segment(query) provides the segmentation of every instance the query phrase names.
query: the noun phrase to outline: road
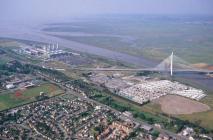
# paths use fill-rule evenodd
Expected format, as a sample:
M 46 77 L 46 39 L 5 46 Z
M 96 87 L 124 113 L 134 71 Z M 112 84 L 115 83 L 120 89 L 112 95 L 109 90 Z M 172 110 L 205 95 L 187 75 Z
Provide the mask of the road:
M 87 71 L 148 71 L 159 72 L 164 71 L 166 70 L 161 70 L 153 68 L 140 68 L 132 69 L 124 68 L 126 69 L 118 68 L 73 68 L 72 70 Z M 173 72 L 200 72 L 209 73 L 213 73 L 213 70 L 195 70 L 197 69 L 193 70 L 189 70 L 185 69 L 187 70 L 183 70 L 179 69 L 181 70 L 173 70 Z
M 168 134 L 170 136 L 177 138 L 177 140 L 188 140 L 188 139 L 182 136 L 180 136 L 167 130 L 161 129 L 152 125 L 146 123 L 134 118 L 125 116 L 127 118 L 132 121 L 136 122 L 140 124 L 151 126 L 157 130 L 161 133 L 164 134 Z M 87 101 L 96 103 L 96 104 L 105 108 L 107 108 L 118 114 L 119 114 L 123 115 L 122 114 L 120 111 L 116 110 L 115 109 L 101 103 L 96 101 L 89 98 L 85 98 L 85 97 L 79 94 L 74 91 L 67 89 L 67 93 L 70 94 L 71 94 L 83 100 L 87 100 Z
M 99 102 L 95 100 L 93 100 L 82 95 L 66 87 L 61 84 L 58 83 L 54 81 L 48 77 L 43 75 L 40 75 L 46 78 L 53 83 L 59 86 L 66 91 L 66 94 L 70 94 L 79 98 L 83 100 L 88 100 L 86 101 L 91 102 L 96 103 L 96 104 L 105 108 L 107 108 L 118 114 L 122 114 L 121 115 L 123 114 L 119 111 L 106 105 Z M 140 120 L 130 117 L 124 116 L 130 120 L 137 122 L 137 123 L 146 125 L 151 126 L 157 130 L 161 133 L 164 134 L 168 134 L 170 136 L 177 138 L 177 140 L 189 140 L 186 137 L 180 136 L 174 133 L 167 130 L 156 127 Z
M 47 77 L 44 78 L 46 78 L 52 82 L 56 84 L 66 91 L 66 94 L 70 94 L 79 98 L 83 100 L 87 100 L 88 102 L 92 102 L 98 105 L 104 107 L 102 108 L 107 108 L 118 114 L 122 115 L 123 114 L 119 111 L 106 105 L 91 99 L 84 96 L 66 87 L 61 84 L 57 83 L 51 79 Z M 165 134 L 166 134 L 175 138 L 177 138 L 177 140 L 189 140 L 186 137 L 180 136 L 174 133 L 167 130 L 162 129 L 149 124 L 140 120 L 130 117 L 124 116 L 127 118 L 130 120 L 131 120 L 140 124 L 142 124 L 146 125 L 151 126 L 155 129 L 159 131 L 160 133 Z

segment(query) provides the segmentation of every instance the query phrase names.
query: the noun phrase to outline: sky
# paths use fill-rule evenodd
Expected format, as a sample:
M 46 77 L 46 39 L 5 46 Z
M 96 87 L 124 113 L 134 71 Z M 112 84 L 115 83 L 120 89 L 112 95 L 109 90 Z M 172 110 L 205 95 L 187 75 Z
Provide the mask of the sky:
M 61 19 L 65 18 L 86 16 L 90 15 L 113 14 L 152 14 L 171 15 L 175 14 L 176 15 L 213 15 L 213 0 L 0 0 L 0 21 L 17 21 L 38 20 L 42 20 Z

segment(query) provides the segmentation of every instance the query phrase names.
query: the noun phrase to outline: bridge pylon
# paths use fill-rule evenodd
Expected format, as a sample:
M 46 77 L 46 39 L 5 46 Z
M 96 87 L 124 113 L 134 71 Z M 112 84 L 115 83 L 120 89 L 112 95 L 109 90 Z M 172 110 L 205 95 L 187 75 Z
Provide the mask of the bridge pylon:
M 170 57 L 170 75 L 173 76 L 173 51 Z

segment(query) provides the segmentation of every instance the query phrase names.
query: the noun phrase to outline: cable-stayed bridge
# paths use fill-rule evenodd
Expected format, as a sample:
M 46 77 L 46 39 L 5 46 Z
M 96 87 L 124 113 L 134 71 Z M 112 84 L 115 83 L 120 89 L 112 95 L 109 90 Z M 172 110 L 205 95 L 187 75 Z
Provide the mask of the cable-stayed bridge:
M 128 69 L 118 68 L 81 68 L 83 69 L 76 68 L 76 70 L 85 71 L 147 71 L 164 72 L 170 72 L 171 77 L 172 76 L 174 72 L 200 72 L 209 73 L 213 73 L 213 70 L 201 69 L 193 66 L 193 64 L 189 63 L 181 58 L 173 54 L 173 51 L 172 54 L 168 57 L 166 58 L 162 61 L 156 66 L 152 68 L 144 68 L 132 69 L 126 68 Z

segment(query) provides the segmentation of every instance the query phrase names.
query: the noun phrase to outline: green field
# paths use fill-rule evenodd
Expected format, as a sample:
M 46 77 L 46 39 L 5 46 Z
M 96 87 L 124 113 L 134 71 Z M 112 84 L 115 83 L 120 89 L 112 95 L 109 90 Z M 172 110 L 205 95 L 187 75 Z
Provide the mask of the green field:
M 40 95 L 40 91 L 41 92 L 47 93 L 48 97 L 50 97 L 63 93 L 63 89 L 62 91 L 58 86 L 51 84 L 47 83 L 47 84 L 40 85 L 40 86 L 27 89 L 23 91 L 18 91 L 20 94 L 21 95 L 17 95 L 17 91 L 15 92 L 14 93 L 8 92 L 0 93 L 0 110 L 3 110 L 11 108 L 28 103 L 35 101 L 36 101 L 36 97 Z
M 6 39 L 0 38 L 0 50 L 2 50 L 6 53 L 2 55 L 0 55 L 0 64 L 3 64 L 11 60 L 19 60 L 25 62 L 29 62 L 35 64 L 40 62 L 40 60 L 36 58 L 32 58 L 30 55 L 22 54 L 22 55 L 17 53 L 12 49 L 19 49 L 22 44 L 23 46 L 23 43 L 21 43 L 12 39 Z
M 6 55 L 0 55 L 0 65 L 6 64 L 8 62 L 14 59 L 11 58 Z
M 197 125 L 205 128 L 209 130 L 213 130 L 213 123 L 212 125 L 213 119 L 213 95 L 211 94 L 207 94 L 209 95 L 200 101 L 205 104 L 206 104 L 211 107 L 211 110 L 204 112 L 195 113 L 191 114 L 183 115 L 174 115 L 172 116 L 178 118 L 182 120 L 186 120 L 193 123 Z M 164 112 L 161 109 L 160 105 L 156 104 L 152 102 L 142 106 L 142 110 L 146 112 L 148 112 L 154 114 L 160 114 Z
M 200 101 L 210 106 L 211 108 L 212 109 L 206 112 L 195 113 L 188 115 L 182 115 L 176 117 L 183 119 L 184 120 L 188 120 L 198 125 L 202 126 L 211 130 L 213 130 L 213 122 L 212 124 L 213 120 L 213 94 L 209 94 L 208 97 L 207 97 Z
M 211 95 L 207 98 L 209 99 L 205 98 L 202 102 L 210 106 L 211 108 L 211 110 L 204 112 L 195 113 L 187 115 L 174 115 L 172 116 L 178 118 L 182 120 L 186 120 L 193 123 L 197 125 L 205 128 L 209 130 L 213 130 L 213 123 L 212 125 L 213 119 L 213 111 L 212 107 L 213 109 L 212 103 L 213 105 L 213 96 Z M 151 103 L 144 105 L 142 108 L 143 111 L 148 112 L 154 114 L 156 114 L 163 113 L 163 112 L 160 107 L 160 105 L 152 103 Z M 207 100 L 209 100 L 211 99 L 212 101 L 207 102 Z

